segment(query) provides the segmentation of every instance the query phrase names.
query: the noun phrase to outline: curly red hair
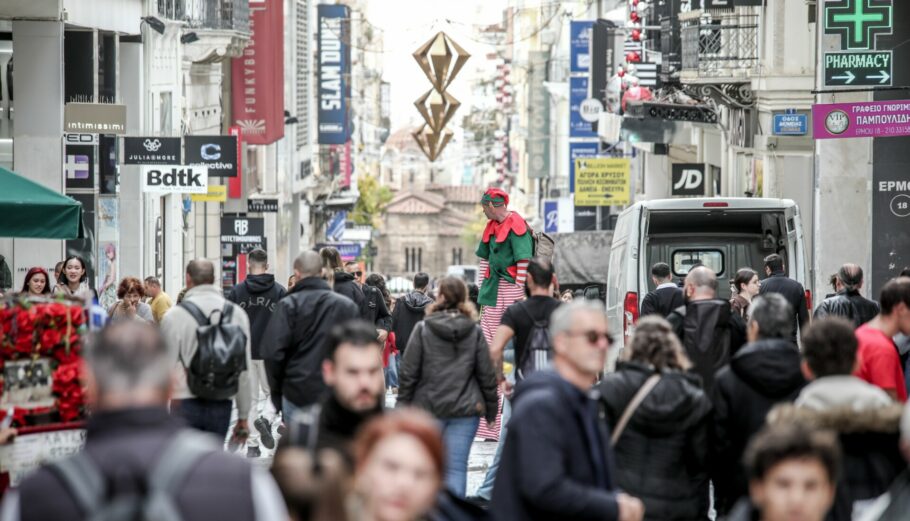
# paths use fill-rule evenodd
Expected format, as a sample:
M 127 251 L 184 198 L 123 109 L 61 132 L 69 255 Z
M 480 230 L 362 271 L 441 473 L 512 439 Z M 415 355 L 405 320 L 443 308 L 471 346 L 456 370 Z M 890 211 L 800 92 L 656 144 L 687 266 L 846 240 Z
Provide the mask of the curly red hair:
M 118 287 L 117 294 L 118 298 L 123 299 L 128 294 L 133 291 L 135 291 L 142 297 L 146 296 L 143 284 L 138 278 L 132 277 L 127 277 L 122 279 Z

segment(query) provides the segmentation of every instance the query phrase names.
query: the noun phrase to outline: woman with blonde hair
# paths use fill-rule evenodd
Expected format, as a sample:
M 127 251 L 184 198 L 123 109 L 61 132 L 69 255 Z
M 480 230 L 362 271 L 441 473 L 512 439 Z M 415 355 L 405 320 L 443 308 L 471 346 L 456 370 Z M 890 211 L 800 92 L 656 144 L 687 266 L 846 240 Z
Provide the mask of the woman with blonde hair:
M 445 482 L 452 494 L 465 498 L 468 457 L 481 415 L 491 424 L 499 411 L 496 379 L 488 347 L 480 327 L 476 322 L 476 309 L 467 299 L 467 287 L 460 278 L 448 276 L 439 283 L 436 301 L 428 306 L 426 318 L 417 324 L 409 339 L 400 367 L 398 405 L 414 405 L 429 411 L 439 420 L 446 449 L 446 465 Z
M 667 320 L 656 316 L 647 316 L 639 321 L 630 345 L 625 350 L 624 361 L 597 386 L 612 433 L 612 441 L 617 473 L 617 486 L 632 496 L 640 498 L 645 503 L 645 520 L 678 521 L 707 520 L 709 506 L 707 460 L 711 403 L 702 389 L 700 377 L 687 371 L 692 366 Z

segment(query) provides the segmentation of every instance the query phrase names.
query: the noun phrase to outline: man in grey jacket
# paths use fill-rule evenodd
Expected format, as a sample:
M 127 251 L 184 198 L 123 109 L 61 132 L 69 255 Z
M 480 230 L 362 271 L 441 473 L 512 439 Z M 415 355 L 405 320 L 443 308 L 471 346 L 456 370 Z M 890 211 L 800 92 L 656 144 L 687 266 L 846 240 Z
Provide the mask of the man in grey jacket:
M 198 323 L 186 309 L 178 305 L 172 308 L 165 316 L 161 324 L 161 330 L 169 349 L 177 374 L 171 408 L 173 413 L 184 418 L 191 427 L 218 435 L 222 440 L 226 437 L 230 423 L 232 408 L 232 400 L 208 400 L 194 396 L 188 387 L 185 366 L 190 363 L 198 348 L 196 333 Z M 223 297 L 221 289 L 215 286 L 214 267 L 210 261 L 198 258 L 187 265 L 185 283 L 188 290 L 183 300 L 196 305 L 204 316 L 209 316 L 223 309 L 227 300 Z M 249 435 L 248 419 L 251 403 L 251 388 L 248 369 L 241 373 L 236 398 L 238 415 L 231 442 L 242 444 Z M 231 323 L 239 325 L 246 337 L 246 368 L 252 367 L 249 318 L 240 306 L 233 304 Z

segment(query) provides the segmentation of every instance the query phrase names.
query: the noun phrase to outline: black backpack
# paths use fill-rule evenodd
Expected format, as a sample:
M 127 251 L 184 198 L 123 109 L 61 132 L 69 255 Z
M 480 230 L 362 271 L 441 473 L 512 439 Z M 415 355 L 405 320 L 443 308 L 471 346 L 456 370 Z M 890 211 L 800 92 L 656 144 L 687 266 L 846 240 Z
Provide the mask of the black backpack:
M 225 400 L 233 398 L 238 392 L 240 374 L 247 369 L 246 358 L 247 335 L 239 325 L 231 323 L 233 304 L 226 302 L 221 310 L 214 310 L 211 315 L 220 311 L 220 317 L 217 323 L 211 324 L 211 316 L 206 317 L 198 307 L 192 303 L 185 300 L 179 304 L 197 321 L 196 337 L 198 347 L 189 365 L 180 358 L 186 369 L 188 387 L 195 397 L 211 400 Z
M 516 374 L 519 380 L 525 378 L 534 372 L 545 369 L 550 367 L 552 356 L 551 340 L 549 332 L 549 319 L 535 320 L 524 303 L 519 303 L 518 306 L 525 312 L 533 324 L 524 346 L 522 353 L 518 362 Z
M 180 521 L 181 516 L 175 502 L 176 495 L 181 491 L 187 476 L 202 457 L 220 449 L 209 435 L 189 430 L 183 430 L 164 449 L 157 461 L 149 470 L 141 494 L 126 494 L 110 497 L 107 486 L 108 478 L 102 474 L 96 463 L 84 452 L 52 464 L 49 468 L 60 480 L 84 513 L 86 521 Z

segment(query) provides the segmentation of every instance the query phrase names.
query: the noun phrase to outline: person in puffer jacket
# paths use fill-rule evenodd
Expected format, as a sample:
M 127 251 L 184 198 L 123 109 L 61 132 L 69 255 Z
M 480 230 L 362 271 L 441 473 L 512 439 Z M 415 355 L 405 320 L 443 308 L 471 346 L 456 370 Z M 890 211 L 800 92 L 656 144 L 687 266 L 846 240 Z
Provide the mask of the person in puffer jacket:
M 605 376 L 596 389 L 604 406 L 608 423 L 615 430 L 631 401 L 650 378 L 659 376 L 657 383 L 635 410 L 613 446 L 615 457 L 618 487 L 643 501 L 645 508 L 645 521 L 707 520 L 709 501 L 707 458 L 711 405 L 697 375 L 685 372 L 691 364 L 668 322 L 658 316 L 648 316 L 639 321 L 629 348 L 624 354 L 626 361 L 619 364 L 616 371 Z
M 427 317 L 415 327 L 402 360 L 400 368 L 398 406 L 413 405 L 427 410 L 440 420 L 447 453 L 445 484 L 458 497 L 465 498 L 468 456 L 481 416 L 492 422 L 498 410 L 497 384 L 488 346 L 480 328 L 475 321 L 476 311 L 473 305 L 467 302 L 467 288 L 461 278 L 447 277 L 441 281 L 436 302 L 427 308 Z

